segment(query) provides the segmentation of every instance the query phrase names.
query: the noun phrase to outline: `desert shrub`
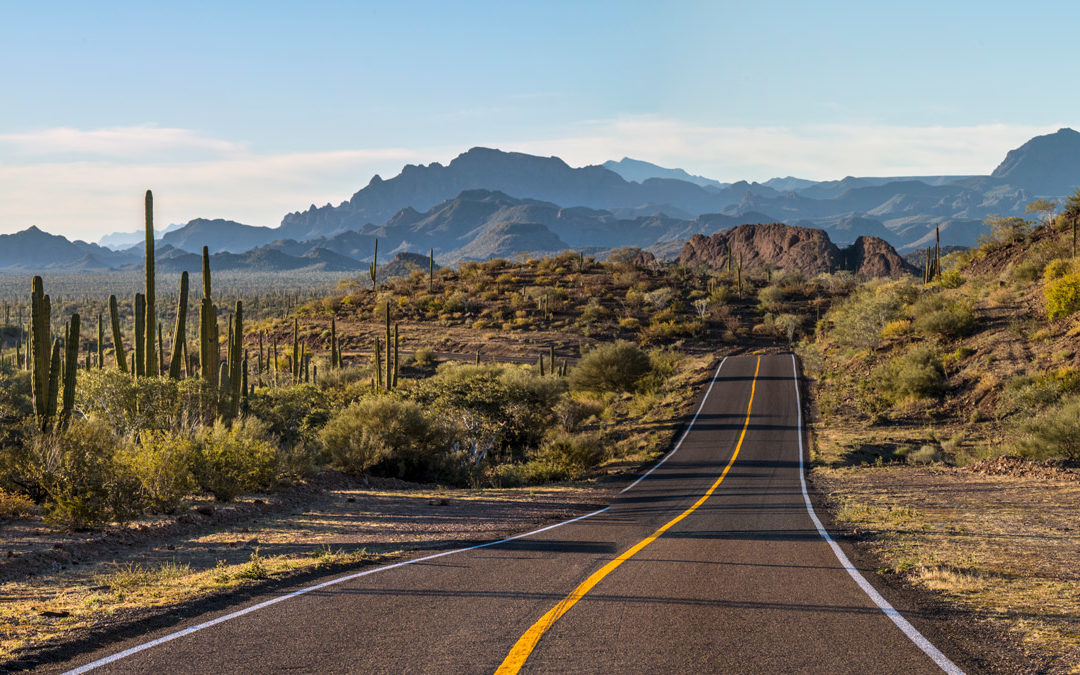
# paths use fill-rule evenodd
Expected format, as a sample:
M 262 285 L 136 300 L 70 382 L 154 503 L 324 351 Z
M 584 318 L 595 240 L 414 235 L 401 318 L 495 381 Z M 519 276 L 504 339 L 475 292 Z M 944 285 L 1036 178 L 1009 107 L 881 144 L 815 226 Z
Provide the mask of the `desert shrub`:
M 100 422 L 73 419 L 67 427 L 48 434 L 37 435 L 32 441 L 30 451 L 36 480 L 47 496 L 45 515 L 47 520 L 75 529 L 98 526 L 113 521 L 123 522 L 137 515 L 139 483 L 114 459 L 120 441 L 108 426 Z
M 420 347 L 415 350 L 413 357 L 413 365 L 419 368 L 424 369 L 431 368 L 435 363 L 435 352 L 429 347 Z
M 22 494 L 8 492 L 0 488 L 0 520 L 7 519 L 12 519 L 24 517 L 34 514 L 36 512 L 36 508 L 32 500 Z
M 939 336 L 955 338 L 970 334 L 976 324 L 976 317 L 970 304 L 949 299 L 939 294 L 930 294 L 922 297 L 913 305 L 910 311 L 915 329 L 929 337 Z
M 865 284 L 828 313 L 827 318 L 831 327 L 829 333 L 834 341 L 841 346 L 851 348 L 860 349 L 877 346 L 882 330 L 886 324 L 900 318 L 904 305 L 914 300 L 919 292 L 908 281 L 892 282 L 871 281 Z
M 153 510 L 165 513 L 173 513 L 179 508 L 184 498 L 193 492 L 197 486 L 193 471 L 199 448 L 189 434 L 157 430 L 151 430 L 140 433 L 137 439 L 128 443 L 118 452 L 117 461 L 139 484 L 144 502 Z
M 665 382 L 676 373 L 685 356 L 671 348 L 654 348 L 648 352 L 650 370 L 636 383 L 636 390 L 645 393 L 655 393 L 661 390 Z
M 569 396 L 565 396 L 558 401 L 553 410 L 557 423 L 562 430 L 568 432 L 574 432 L 580 429 L 581 425 L 591 418 L 599 416 L 604 411 L 604 403 L 592 399 Z
M 1045 410 L 1018 426 L 1018 437 L 1013 443 L 1021 455 L 1037 459 L 1052 458 L 1080 459 L 1080 396 L 1073 395 L 1062 400 L 1060 404 Z
M 139 378 L 111 369 L 91 369 L 81 373 L 77 381 L 76 409 L 84 415 L 110 425 L 116 435 L 125 435 L 151 429 L 172 429 L 210 423 L 218 413 L 217 394 L 212 386 L 200 379 L 172 380 L 166 377 Z
M 267 389 L 249 397 L 248 406 L 249 413 L 266 424 L 270 433 L 277 437 L 282 445 L 289 446 L 299 443 L 310 443 L 314 441 L 318 431 L 331 416 L 331 402 L 327 394 L 317 386 L 309 384 L 300 384 L 295 386 Z
M 1045 282 L 1050 282 L 1065 276 L 1074 268 L 1069 260 L 1058 258 L 1049 262 L 1044 269 L 1043 274 L 1043 278 Z
M 1042 408 L 1058 402 L 1064 395 L 1080 392 L 1080 370 L 1072 367 L 1065 367 L 1052 371 L 1014 376 L 1003 387 L 997 410 L 1001 414 Z
M 906 336 L 910 328 L 912 322 L 908 319 L 896 319 L 885 324 L 880 333 L 881 339 L 900 338 Z
M 490 455 L 489 460 L 497 463 L 522 458 L 527 449 L 537 447 L 546 429 L 554 423 L 553 409 L 568 386 L 563 378 L 540 377 L 529 368 L 491 364 L 475 365 L 445 363 L 440 365 L 434 376 L 411 384 L 401 393 L 454 428 L 455 442 L 475 458 Z
M 945 384 L 945 373 L 940 360 L 930 347 L 920 345 L 914 347 L 875 370 L 873 374 L 873 383 L 876 390 L 885 398 L 894 403 L 911 398 L 923 398 L 939 394 L 943 391 Z
M 1073 272 L 1045 281 L 1044 290 L 1048 318 L 1052 320 L 1061 317 L 1068 316 L 1080 310 L 1080 273 Z
M 277 467 L 277 450 L 269 439 L 269 430 L 267 424 L 253 417 L 245 417 L 234 421 L 231 427 L 218 420 L 212 427 L 200 429 L 195 438 L 199 449 L 195 463 L 195 476 L 199 486 L 219 501 L 230 501 L 239 495 L 272 487 L 276 479 Z
M 759 290 L 757 295 L 760 309 L 764 312 L 779 312 L 783 307 L 787 294 L 784 289 L 777 285 L 769 285 Z
M 672 302 L 676 295 L 674 290 L 669 287 L 662 287 L 644 294 L 644 302 L 654 309 L 658 311 L 668 307 Z
M 574 390 L 601 392 L 610 391 L 631 391 L 640 379 L 648 373 L 651 367 L 649 358 L 642 350 L 632 343 L 624 341 L 618 341 L 613 343 L 602 344 L 585 353 L 577 365 L 570 371 L 570 386 Z
M 343 389 L 357 382 L 366 382 L 370 379 L 371 371 L 370 367 L 347 366 L 343 368 L 330 368 L 320 363 L 319 368 L 319 386 L 325 389 Z
M 580 433 L 574 434 L 557 430 L 548 434 L 534 459 L 547 462 L 563 469 L 565 477 L 572 479 L 580 477 L 601 462 L 605 453 L 596 433 Z
M 349 473 L 360 474 L 368 471 L 380 463 L 399 456 L 403 457 L 426 453 L 431 437 L 431 426 L 417 404 L 385 396 L 375 396 L 359 400 L 333 416 L 319 434 L 331 460 L 337 467 Z

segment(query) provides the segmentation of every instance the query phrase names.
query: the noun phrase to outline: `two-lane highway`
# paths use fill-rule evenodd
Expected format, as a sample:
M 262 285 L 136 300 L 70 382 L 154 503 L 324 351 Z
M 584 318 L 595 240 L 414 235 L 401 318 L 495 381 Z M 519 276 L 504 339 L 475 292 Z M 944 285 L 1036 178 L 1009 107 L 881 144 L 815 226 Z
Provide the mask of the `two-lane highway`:
M 789 355 L 732 357 L 722 361 L 698 412 L 673 453 L 602 511 L 522 537 L 350 575 L 235 611 L 202 618 L 183 630 L 151 635 L 66 664 L 107 672 L 516 672 L 922 672 L 959 671 L 881 598 L 829 540 L 810 510 L 802 475 L 802 426 L 794 359 Z

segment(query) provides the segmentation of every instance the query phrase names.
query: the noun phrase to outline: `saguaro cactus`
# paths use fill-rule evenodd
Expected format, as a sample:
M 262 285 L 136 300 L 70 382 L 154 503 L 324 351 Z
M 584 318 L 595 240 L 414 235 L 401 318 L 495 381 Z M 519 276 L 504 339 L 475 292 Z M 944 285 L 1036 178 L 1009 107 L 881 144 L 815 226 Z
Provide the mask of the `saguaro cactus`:
M 369 264 L 369 275 L 372 285 L 372 289 L 375 289 L 376 285 L 377 269 L 377 264 L 378 242 L 376 238 L 374 245 L 373 261 Z
M 144 351 L 145 363 L 145 373 L 148 377 L 157 375 L 159 366 L 155 342 L 156 325 L 155 290 L 155 265 L 154 242 L 153 213 L 153 198 L 151 190 L 147 190 L 145 194 L 145 321 L 145 336 L 146 342 Z
M 145 323 L 146 314 L 145 307 L 145 295 L 136 293 L 134 303 L 134 329 L 135 333 L 134 346 L 134 354 L 135 362 L 134 373 L 136 377 L 143 377 L 146 373 L 145 367 L 146 363 L 145 355 L 146 335 L 147 335 Z M 148 342 L 153 343 L 152 338 Z
M 246 360 L 243 350 L 243 309 L 242 302 L 237 299 L 235 309 L 235 317 L 231 343 L 229 347 L 229 364 L 230 392 L 229 411 L 230 417 L 235 417 L 238 413 L 241 396 L 241 389 L 245 384 L 243 377 L 243 371 L 246 367 Z
M 63 374 L 63 393 L 60 420 L 61 425 L 66 424 L 69 419 L 74 406 L 76 379 L 78 367 L 80 331 L 80 315 L 76 313 L 71 316 L 66 343 Z
M 34 276 L 32 282 L 31 307 L 30 357 L 34 408 L 43 428 L 47 425 L 51 358 L 52 347 L 51 332 L 51 312 L 49 296 L 43 293 L 43 282 L 40 276 Z
M 180 286 L 173 337 L 172 354 L 169 369 L 169 378 L 174 379 L 180 379 L 183 365 L 183 350 L 186 339 L 186 321 L 188 301 L 189 277 L 187 271 L 183 271 L 181 275 Z
M 202 267 L 203 295 L 200 312 L 200 363 L 203 379 L 209 384 L 215 384 L 218 380 L 219 347 L 216 309 L 213 305 L 211 291 L 211 274 L 208 247 L 204 246 L 202 250 Z
M 434 281 L 434 261 L 433 248 L 429 248 L 429 292 L 433 291 Z
M 110 295 L 109 300 L 109 308 L 112 336 L 114 348 L 114 354 L 118 369 L 122 372 L 127 373 L 127 362 L 124 351 L 122 334 L 120 324 L 117 299 L 115 295 Z

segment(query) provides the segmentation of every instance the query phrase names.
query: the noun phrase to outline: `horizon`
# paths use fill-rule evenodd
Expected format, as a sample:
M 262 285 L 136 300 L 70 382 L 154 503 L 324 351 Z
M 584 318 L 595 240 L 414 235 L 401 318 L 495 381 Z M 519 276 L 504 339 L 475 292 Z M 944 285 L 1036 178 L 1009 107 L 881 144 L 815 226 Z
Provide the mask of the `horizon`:
M 1021 17 L 1006 3 L 911 4 L 899 9 L 842 2 L 823 9 L 782 2 L 755 8 L 689 1 L 658 9 L 609 2 L 512 7 L 486 2 L 451 8 L 424 2 L 392 7 L 323 2 L 300 11 L 249 4 L 181 10 L 117 2 L 101 8 L 66 7 L 62 14 L 32 6 L 13 7 L 2 53 L 15 67 L 0 75 L 5 91 L 19 93 L 0 112 L 0 235 L 32 227 L 86 241 L 140 229 L 142 192 L 154 189 L 159 228 L 205 217 L 276 228 L 288 212 L 346 200 L 377 174 L 387 179 L 407 164 L 445 163 L 476 145 L 561 158 L 574 167 L 629 157 L 724 182 L 791 176 L 833 181 L 848 176 L 988 175 L 1009 151 L 1033 137 L 1068 127 L 1080 95 L 1058 86 L 1069 78 L 1068 24 L 1045 19 L 1068 8 L 1064 3 L 1033 3 Z

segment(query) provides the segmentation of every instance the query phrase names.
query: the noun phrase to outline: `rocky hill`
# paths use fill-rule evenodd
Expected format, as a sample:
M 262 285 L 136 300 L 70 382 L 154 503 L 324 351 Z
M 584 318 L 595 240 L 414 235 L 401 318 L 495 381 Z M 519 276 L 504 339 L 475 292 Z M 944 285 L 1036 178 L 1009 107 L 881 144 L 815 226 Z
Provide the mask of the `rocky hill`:
M 766 267 L 800 272 L 808 276 L 839 269 L 847 269 L 862 277 L 890 277 L 914 273 L 915 269 L 898 255 L 891 245 L 877 237 L 859 237 L 852 245 L 842 249 L 836 246 L 823 230 L 775 223 L 763 224 L 746 224 L 708 236 L 696 235 L 690 238 L 679 255 L 679 262 L 686 265 L 702 264 L 715 268 L 727 267 L 730 254 L 735 264 L 741 263 L 745 269 L 761 269 Z
M 162 242 L 193 253 L 201 253 L 202 246 L 208 246 L 211 253 L 224 252 L 240 253 L 263 245 L 281 237 L 279 232 L 274 228 L 247 225 L 230 220 L 198 218 L 190 221 L 178 229 L 168 232 L 161 238 Z

